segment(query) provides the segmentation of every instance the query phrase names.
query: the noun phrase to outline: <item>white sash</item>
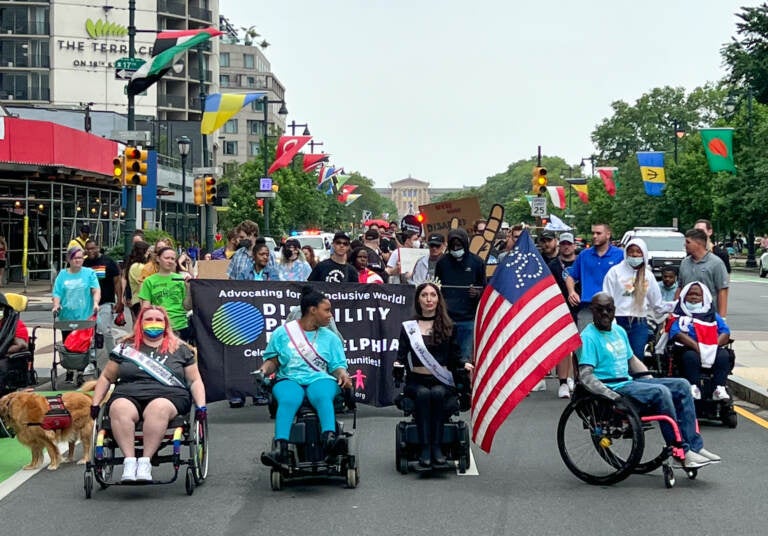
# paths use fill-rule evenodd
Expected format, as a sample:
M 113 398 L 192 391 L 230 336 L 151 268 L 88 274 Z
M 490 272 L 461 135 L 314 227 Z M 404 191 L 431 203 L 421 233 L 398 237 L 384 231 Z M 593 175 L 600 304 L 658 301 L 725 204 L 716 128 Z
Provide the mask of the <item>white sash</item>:
M 290 321 L 285 324 L 286 332 L 291 342 L 305 362 L 314 370 L 320 372 L 327 372 L 328 364 L 326 360 L 321 356 L 307 338 L 305 333 L 298 321 Z
M 425 367 L 441 382 L 449 386 L 455 386 L 452 374 L 447 368 L 439 364 L 426 347 L 416 320 L 402 322 L 410 341 L 411 347 L 414 353 Z
M 166 366 L 134 348 L 123 344 L 115 347 L 112 352 L 134 363 L 142 370 L 164 385 L 169 386 L 186 388 L 186 385 Z

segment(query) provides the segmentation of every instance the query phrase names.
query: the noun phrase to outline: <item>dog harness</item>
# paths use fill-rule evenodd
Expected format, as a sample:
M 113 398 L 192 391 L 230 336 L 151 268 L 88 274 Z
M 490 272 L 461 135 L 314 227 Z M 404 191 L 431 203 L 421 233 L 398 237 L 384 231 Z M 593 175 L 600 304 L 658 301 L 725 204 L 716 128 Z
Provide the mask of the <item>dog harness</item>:
M 45 430 L 52 431 L 64 429 L 71 426 L 72 420 L 71 414 L 65 407 L 61 395 L 47 396 L 46 400 L 50 408 L 44 417 L 42 423 L 28 423 L 28 426 L 39 426 Z

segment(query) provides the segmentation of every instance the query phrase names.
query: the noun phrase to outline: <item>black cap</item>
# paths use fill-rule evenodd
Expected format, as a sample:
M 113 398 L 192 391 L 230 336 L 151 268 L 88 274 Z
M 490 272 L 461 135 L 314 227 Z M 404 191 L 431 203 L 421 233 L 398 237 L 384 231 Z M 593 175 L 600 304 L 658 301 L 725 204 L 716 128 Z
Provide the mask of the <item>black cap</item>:
M 436 233 L 434 233 L 429 235 L 427 242 L 428 245 L 441 245 L 445 243 L 445 238 L 442 234 Z
M 350 241 L 350 237 L 344 232 L 340 231 L 334 234 L 333 241 L 334 242 L 341 240 Z
M 366 240 L 375 240 L 379 238 L 379 232 L 375 229 L 370 229 L 366 231 L 364 236 Z
M 80 231 L 81 233 L 90 234 L 91 230 L 89 226 L 87 225 L 83 225 L 82 227 L 81 225 Z
M 556 238 L 555 233 L 551 231 L 544 231 L 539 235 L 538 239 L 539 241 L 546 240 L 551 240 Z

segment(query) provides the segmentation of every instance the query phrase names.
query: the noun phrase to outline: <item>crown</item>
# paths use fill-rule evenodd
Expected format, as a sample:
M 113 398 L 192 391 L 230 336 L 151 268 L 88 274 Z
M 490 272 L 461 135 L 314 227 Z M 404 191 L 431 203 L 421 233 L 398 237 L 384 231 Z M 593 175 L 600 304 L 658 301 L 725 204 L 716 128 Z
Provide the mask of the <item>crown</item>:
M 432 275 L 430 275 L 425 279 L 424 283 L 426 283 L 431 284 L 435 286 L 439 289 L 441 289 L 442 284 L 439 278 L 436 277 Z

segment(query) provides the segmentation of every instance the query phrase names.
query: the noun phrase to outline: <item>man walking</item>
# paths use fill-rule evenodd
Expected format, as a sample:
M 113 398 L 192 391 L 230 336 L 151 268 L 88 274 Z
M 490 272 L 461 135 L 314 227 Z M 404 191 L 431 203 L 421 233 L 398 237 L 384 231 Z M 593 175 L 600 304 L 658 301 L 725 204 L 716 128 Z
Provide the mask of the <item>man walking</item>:
M 82 265 L 95 271 L 101 292 L 97 321 L 96 332 L 103 340 L 101 348 L 97 348 L 97 363 L 101 371 L 106 366 L 109 352 L 115 347 L 115 339 L 120 336 L 116 329 L 114 322 L 114 315 L 124 311 L 124 302 L 116 298 L 123 295 L 123 281 L 119 267 L 112 259 L 103 255 L 99 247 L 94 240 L 88 239 L 86 243 L 85 252 L 87 256 Z M 86 375 L 94 373 L 94 366 L 90 362 L 82 374 Z
M 706 285 L 712 296 L 712 306 L 721 317 L 726 318 L 728 298 L 729 278 L 727 270 L 722 260 L 713 253 L 707 250 L 707 236 L 704 230 L 694 228 L 689 230 L 685 234 L 685 247 L 688 255 L 681 263 L 679 273 L 679 283 L 676 297 L 679 297 L 680 290 L 690 282 L 698 281 Z
M 309 276 L 308 281 L 321 281 L 339 283 L 354 283 L 358 282 L 359 278 L 357 270 L 352 265 L 348 263 L 348 255 L 350 244 L 350 238 L 345 232 L 336 232 L 333 238 L 331 254 L 330 258 L 320 262 L 312 271 Z
M 563 278 L 563 274 L 566 269 L 573 265 L 577 257 L 575 250 L 575 243 L 573 233 L 561 233 L 559 240 L 559 252 L 556 258 L 551 261 L 548 265 L 567 303 L 574 321 L 576 321 L 577 317 L 578 308 L 568 303 L 568 291 Z M 556 365 L 556 370 L 559 382 L 558 395 L 559 398 L 570 398 L 570 391 L 572 390 L 573 382 L 570 372 L 571 366 L 571 355 L 569 355 Z

